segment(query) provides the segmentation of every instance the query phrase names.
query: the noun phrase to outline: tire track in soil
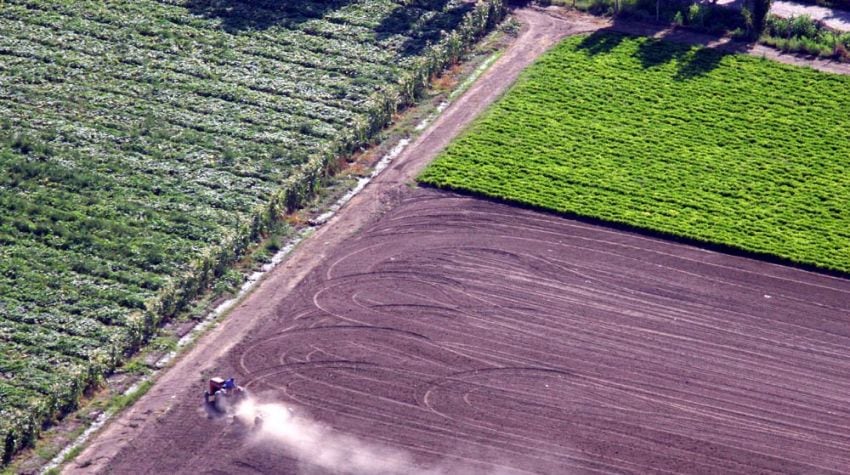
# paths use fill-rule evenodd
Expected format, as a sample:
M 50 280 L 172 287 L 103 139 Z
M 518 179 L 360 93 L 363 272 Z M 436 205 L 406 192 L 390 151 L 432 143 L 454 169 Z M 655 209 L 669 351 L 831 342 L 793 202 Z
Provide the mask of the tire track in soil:
M 222 324 L 160 380 L 148 394 L 97 438 L 66 473 L 300 473 L 306 466 L 279 450 L 250 442 L 250 428 L 206 417 L 199 404 L 202 369 L 238 376 L 255 394 L 295 405 L 325 425 L 368 441 L 408 451 L 421 465 L 486 472 L 512 469 L 531 473 L 754 472 L 842 473 L 850 468 L 850 281 L 714 252 L 433 190 L 411 189 L 405 184 L 469 121 L 504 90 L 527 64 L 561 37 L 578 30 L 539 12 L 525 10 L 518 13 L 527 26 L 517 43 L 391 167 L 303 246 Z
M 422 467 L 451 467 L 455 464 L 479 473 L 506 468 L 534 472 L 845 473 L 850 467 L 850 281 L 720 253 L 435 190 L 409 189 L 395 207 L 336 250 L 280 302 L 275 316 L 264 320 L 218 364 L 223 372 L 237 375 L 252 392 L 299 407 L 336 430 L 410 453 Z M 220 471 L 247 474 L 246 464 L 259 471 L 293 473 L 305 468 L 282 453 L 245 443 L 247 429 L 201 417 L 196 398 L 186 398 L 160 427 L 139 437 L 144 449 L 126 451 L 110 466 L 116 473 L 131 467 L 187 473 L 197 471 L 200 460 L 163 464 L 148 453 L 184 454 L 199 440 L 204 454 L 214 454 Z M 162 433 L 183 437 L 166 441 Z
M 63 474 L 115 472 L 118 466 L 133 472 L 144 471 L 146 464 L 131 467 L 121 464 L 134 449 L 156 454 L 156 460 L 148 462 L 161 467 L 196 466 L 194 473 L 210 465 L 207 450 L 230 450 L 228 446 L 213 448 L 222 436 L 216 429 L 194 437 L 177 428 L 166 426 L 181 405 L 194 405 L 202 381 L 198 374 L 204 370 L 218 367 L 218 361 L 238 342 L 254 331 L 258 323 L 275 316 L 282 296 L 294 292 L 297 284 L 339 245 L 393 206 L 410 181 L 468 124 L 511 85 L 522 70 L 557 41 L 566 36 L 596 29 L 600 25 L 590 22 L 566 22 L 532 9 L 523 9 L 513 12 L 523 25 L 520 35 L 502 56 L 380 175 L 309 239 L 302 243 L 284 263 L 273 271 L 251 296 L 230 313 L 227 319 L 197 342 L 193 350 L 185 355 L 138 401 L 99 433 L 73 463 L 64 468 Z M 164 449 L 146 448 L 151 434 L 166 445 Z M 284 474 L 296 469 L 294 462 L 279 467 Z M 293 324 L 298 322 L 296 310 L 287 309 L 293 317 Z M 238 472 L 253 464 L 232 468 Z M 179 447 L 170 444 L 180 440 Z

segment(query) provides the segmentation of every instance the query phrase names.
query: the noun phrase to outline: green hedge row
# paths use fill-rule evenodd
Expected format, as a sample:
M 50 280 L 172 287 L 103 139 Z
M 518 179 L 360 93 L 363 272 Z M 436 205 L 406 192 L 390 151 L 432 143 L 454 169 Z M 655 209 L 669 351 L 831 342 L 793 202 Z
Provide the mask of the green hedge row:
M 382 88 L 368 101 L 370 109 L 347 128 L 341 138 L 323 146 L 300 163 L 272 194 L 264 205 L 254 207 L 248 218 L 238 221 L 227 235 L 201 252 L 173 278 L 159 286 L 154 295 L 143 302 L 143 307 L 123 318 L 119 331 L 99 335 L 97 348 L 86 352 L 86 358 L 69 357 L 68 361 L 44 362 L 28 353 L 36 341 L 0 344 L 0 453 L 0 460 L 7 463 L 15 452 L 31 443 L 38 435 L 44 425 L 58 415 L 74 407 L 85 388 L 114 369 L 128 355 L 143 345 L 161 322 L 182 308 L 220 274 L 285 211 L 295 209 L 310 198 L 329 170 L 329 165 L 335 157 L 349 152 L 366 143 L 391 120 L 392 115 L 399 107 L 412 102 L 433 75 L 460 58 L 474 42 L 500 21 L 506 11 L 503 0 L 479 0 L 453 30 L 425 49 L 408 64 L 397 83 Z M 5 380 L 3 372 L 28 372 L 32 387 L 13 385 Z M 7 311 L 7 316 L 12 316 L 13 311 L 0 305 L 0 312 Z M 0 343 L 3 335 L 3 322 L 0 318 Z M 53 17 L 46 17 L 41 22 L 46 25 Z M 39 375 L 43 375 L 44 384 L 38 384 Z M 56 380 L 57 371 L 63 376 Z M 24 314 L 20 319 L 30 318 Z

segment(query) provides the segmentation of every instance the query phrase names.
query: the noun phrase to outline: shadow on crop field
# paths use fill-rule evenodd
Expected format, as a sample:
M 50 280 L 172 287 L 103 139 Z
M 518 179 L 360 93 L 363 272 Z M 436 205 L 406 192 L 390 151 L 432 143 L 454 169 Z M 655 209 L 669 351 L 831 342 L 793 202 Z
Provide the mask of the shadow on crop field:
M 626 37 L 626 35 L 612 32 L 609 28 L 604 28 L 594 32 L 583 39 L 577 49 L 584 51 L 589 55 L 594 56 L 609 53 L 618 47 Z
M 185 4 L 186 8 L 194 14 L 209 18 L 220 19 L 222 28 L 233 33 L 246 30 L 262 30 L 275 26 L 290 27 L 317 18 L 321 18 L 330 11 L 336 10 L 352 2 L 353 0 L 282 1 L 278 0 L 188 0 Z
M 310 20 L 323 18 L 328 14 L 356 1 L 356 0 L 322 0 L 290 2 L 275 0 L 188 0 L 185 5 L 193 14 L 221 21 L 221 27 L 228 32 L 237 33 L 241 31 L 262 30 L 277 26 L 290 29 Z M 454 2 L 447 0 L 409 0 L 402 3 L 380 21 L 374 30 L 376 40 L 381 41 L 397 35 L 404 36 L 398 49 L 401 56 L 412 56 L 420 54 L 428 45 L 439 41 L 444 31 L 452 31 L 465 14 L 474 8 L 475 2 L 468 1 Z
M 642 67 L 647 69 L 674 62 L 676 66 L 675 80 L 687 81 L 707 74 L 719 66 L 725 54 L 744 52 L 752 46 L 748 43 L 729 41 L 718 41 L 718 37 L 670 28 L 666 25 L 647 23 L 637 23 L 628 21 L 620 22 L 616 18 L 611 26 L 599 30 L 588 36 L 580 43 L 579 48 L 590 55 L 606 54 L 618 47 L 629 34 L 649 37 L 647 41 L 641 43 L 633 55 L 639 61 Z M 689 44 L 701 44 L 708 45 L 693 49 Z
M 700 48 L 691 51 L 683 57 L 677 59 L 679 65 L 675 79 L 680 80 L 687 80 L 704 75 L 718 67 L 723 57 L 724 53 L 708 48 Z
M 400 48 L 402 55 L 417 55 L 430 44 L 438 42 L 443 31 L 449 31 L 453 30 L 466 13 L 474 8 L 474 2 L 462 2 L 449 7 L 449 0 L 414 0 L 409 2 L 404 6 L 396 9 L 382 21 L 376 30 L 378 40 L 382 40 L 398 34 L 412 34 Z

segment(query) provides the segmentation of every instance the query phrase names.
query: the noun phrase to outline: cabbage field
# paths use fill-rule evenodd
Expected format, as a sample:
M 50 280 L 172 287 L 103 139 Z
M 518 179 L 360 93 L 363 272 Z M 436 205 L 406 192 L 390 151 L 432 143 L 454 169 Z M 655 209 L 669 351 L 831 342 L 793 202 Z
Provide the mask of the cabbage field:
M 599 32 L 592 35 L 567 39 L 527 70 L 512 90 L 453 144 L 419 177 L 422 182 L 570 214 L 583 216 L 774 257 L 847 273 L 850 267 L 850 78 L 781 64 L 745 55 L 735 55 L 656 40 Z
M 501 0 L 351 0 L 286 2 L 234 0 L 2 0 L 0 4 L 0 457 L 4 462 L 35 437 L 44 422 L 74 405 L 84 389 L 145 341 L 157 324 L 183 306 L 285 210 L 294 208 L 311 193 L 333 158 L 366 142 L 389 121 L 398 106 L 411 101 L 431 76 L 453 61 L 505 13 Z

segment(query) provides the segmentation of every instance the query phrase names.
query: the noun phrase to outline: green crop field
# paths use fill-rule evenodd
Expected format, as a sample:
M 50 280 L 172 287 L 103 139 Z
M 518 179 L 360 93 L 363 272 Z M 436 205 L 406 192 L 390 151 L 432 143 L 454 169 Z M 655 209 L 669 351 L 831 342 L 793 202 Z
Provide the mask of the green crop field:
M 828 269 L 850 273 L 850 77 L 827 74 L 742 55 L 730 55 L 661 41 L 600 32 L 592 35 L 567 39 L 526 71 L 514 88 L 419 177 L 422 182 L 576 215 L 580 215 L 763 254 Z
M 365 143 L 388 122 L 398 106 L 410 101 L 432 75 L 454 60 L 505 13 L 501 1 L 419 0 L 254 1 L 220 0 L 1 0 L 0 5 L 0 458 L 3 462 L 35 436 L 43 423 L 74 404 L 84 389 L 146 340 L 158 323 L 185 304 L 282 213 L 308 197 L 334 157 Z

